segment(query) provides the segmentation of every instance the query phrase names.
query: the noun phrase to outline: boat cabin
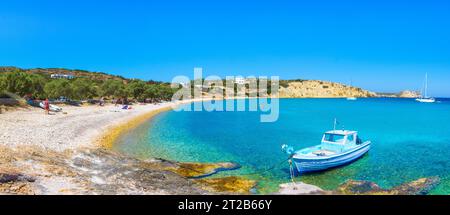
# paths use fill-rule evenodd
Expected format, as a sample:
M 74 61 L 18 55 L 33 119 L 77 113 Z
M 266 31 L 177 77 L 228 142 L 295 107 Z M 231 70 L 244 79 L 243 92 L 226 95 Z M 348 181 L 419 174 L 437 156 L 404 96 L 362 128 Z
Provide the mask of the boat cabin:
M 362 141 L 359 137 L 357 131 L 343 130 L 334 130 L 325 132 L 322 138 L 321 144 L 311 147 L 307 148 L 297 151 L 298 156 L 315 157 L 324 157 L 331 156 L 345 152 L 351 150 L 355 148 L 364 143 Z
M 356 131 L 342 130 L 332 130 L 334 131 L 329 131 L 324 133 L 321 143 L 321 147 L 323 150 L 335 152 L 339 153 L 355 146 L 356 145 L 361 143 L 361 141 L 358 137 L 358 132 Z

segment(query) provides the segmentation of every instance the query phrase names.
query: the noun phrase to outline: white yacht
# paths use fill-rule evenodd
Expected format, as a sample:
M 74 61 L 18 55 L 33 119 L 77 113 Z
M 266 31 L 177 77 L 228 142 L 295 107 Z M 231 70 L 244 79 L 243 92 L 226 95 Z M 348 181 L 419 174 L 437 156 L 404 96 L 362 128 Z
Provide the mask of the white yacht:
M 416 101 L 423 103 L 432 103 L 436 102 L 435 98 L 429 97 L 428 94 L 428 75 L 426 72 L 425 79 L 424 89 L 422 89 L 421 97 L 417 98 Z

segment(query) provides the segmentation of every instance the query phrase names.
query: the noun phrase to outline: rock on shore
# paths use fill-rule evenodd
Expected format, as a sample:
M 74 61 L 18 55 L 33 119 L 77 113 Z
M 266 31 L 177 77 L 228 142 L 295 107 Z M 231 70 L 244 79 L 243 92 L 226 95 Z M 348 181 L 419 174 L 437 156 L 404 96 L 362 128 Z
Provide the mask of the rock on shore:
M 380 187 L 376 184 L 372 182 L 366 181 L 362 181 L 350 180 L 341 185 L 335 192 L 339 194 L 350 194 L 373 195 L 425 195 L 429 193 L 440 181 L 438 177 L 431 177 L 429 178 L 421 178 L 417 180 L 394 187 L 390 189 L 384 189 Z
M 322 194 L 326 194 L 326 191 L 325 191 L 318 187 L 313 185 L 308 184 L 301 182 L 296 182 L 294 183 L 288 183 L 282 184 L 279 186 L 280 188 L 279 192 L 276 194 L 287 195 L 303 195 Z
M 372 182 L 368 181 L 349 180 L 339 186 L 337 189 L 328 191 L 322 189 L 313 185 L 306 184 L 301 182 L 282 184 L 280 186 L 280 191 L 276 194 L 295 195 L 307 195 L 311 194 L 330 195 L 425 195 L 429 193 L 440 181 L 438 177 L 431 177 L 429 178 L 423 178 L 388 189 L 383 189 L 378 185 Z

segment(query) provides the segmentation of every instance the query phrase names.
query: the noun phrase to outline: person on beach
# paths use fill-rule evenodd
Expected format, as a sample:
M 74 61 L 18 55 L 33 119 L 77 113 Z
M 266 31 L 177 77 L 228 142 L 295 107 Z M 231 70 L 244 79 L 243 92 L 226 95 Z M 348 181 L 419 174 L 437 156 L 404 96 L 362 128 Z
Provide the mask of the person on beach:
M 44 109 L 46 114 L 49 115 L 50 108 L 49 101 L 47 98 L 44 102 Z

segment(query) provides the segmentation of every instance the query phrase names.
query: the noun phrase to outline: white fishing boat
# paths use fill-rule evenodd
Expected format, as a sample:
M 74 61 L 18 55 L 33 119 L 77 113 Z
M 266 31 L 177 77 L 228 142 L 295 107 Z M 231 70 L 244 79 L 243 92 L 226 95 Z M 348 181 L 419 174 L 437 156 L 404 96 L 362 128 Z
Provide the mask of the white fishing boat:
M 424 88 L 422 90 L 421 97 L 416 99 L 416 101 L 423 103 L 432 103 L 436 102 L 435 98 L 429 97 L 428 94 L 428 77 L 427 72 L 425 76 L 425 81 Z
M 364 141 L 360 139 L 357 131 L 343 130 L 335 130 L 325 132 L 322 138 L 321 144 L 311 147 L 295 151 L 290 147 L 286 145 L 282 146 L 283 151 L 290 155 L 295 166 L 298 172 L 302 173 L 309 172 L 320 171 L 344 165 L 352 162 L 359 158 L 369 151 L 371 145 L 371 141 Z

